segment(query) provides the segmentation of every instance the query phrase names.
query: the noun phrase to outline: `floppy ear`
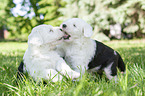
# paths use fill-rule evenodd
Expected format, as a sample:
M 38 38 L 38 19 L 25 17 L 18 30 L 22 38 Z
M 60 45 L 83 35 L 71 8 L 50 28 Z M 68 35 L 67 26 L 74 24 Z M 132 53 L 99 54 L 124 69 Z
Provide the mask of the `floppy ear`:
M 91 37 L 93 33 L 93 29 L 92 29 L 91 25 L 87 24 L 85 24 L 83 30 L 84 36 L 87 37 Z
M 28 44 L 32 44 L 38 46 L 39 46 L 43 44 L 43 40 L 39 31 L 40 30 L 32 30 L 32 31 L 28 37 Z

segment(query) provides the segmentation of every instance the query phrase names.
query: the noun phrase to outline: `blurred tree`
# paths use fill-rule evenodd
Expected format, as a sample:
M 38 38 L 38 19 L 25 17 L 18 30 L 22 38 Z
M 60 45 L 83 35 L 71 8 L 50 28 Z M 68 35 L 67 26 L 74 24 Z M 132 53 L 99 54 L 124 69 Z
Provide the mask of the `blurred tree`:
M 109 21 L 110 17 L 110 13 L 108 8 L 104 6 L 106 5 L 104 4 L 103 0 L 96 0 L 98 1 L 94 0 L 63 0 L 68 3 L 67 4 L 65 8 L 60 9 L 60 12 L 64 15 L 62 19 L 65 20 L 63 19 L 73 18 L 78 17 L 76 18 L 81 18 L 90 24 L 91 24 L 94 29 L 94 33 L 93 38 L 103 41 L 102 40 L 103 37 L 103 40 L 107 40 L 108 42 L 109 38 L 107 37 L 102 33 L 100 35 L 100 31 L 107 29 L 109 29 L 110 22 Z M 104 0 L 106 1 L 108 0 Z
M 114 21 L 117 22 L 118 22 L 125 28 L 122 30 L 128 33 L 132 33 L 135 35 L 133 36 L 139 37 L 143 37 L 143 33 L 145 33 L 145 0 L 121 0 L 123 1 L 119 0 L 120 1 L 116 0 L 112 0 L 112 2 L 108 2 L 107 6 L 111 8 L 109 9 L 112 9 L 111 13 Z
M 134 36 L 139 37 L 143 36 L 142 33 L 145 33 L 145 1 L 143 0 L 63 0 L 68 3 L 67 4 L 65 8 L 60 9 L 60 12 L 64 15 L 62 19 L 64 20 L 64 19 L 76 17 L 84 19 L 86 21 L 92 25 L 94 29 L 94 34 L 100 35 L 99 34 L 101 31 L 101 33 L 103 32 L 107 34 L 108 33 L 110 29 L 110 25 L 119 24 L 117 23 L 121 24 L 122 27 L 124 32 L 130 33 L 134 33 Z M 101 36 L 96 36 L 98 37 L 100 37 Z M 95 36 L 97 35 L 93 35 Z M 103 36 L 105 36 L 104 34 Z
M 65 6 L 65 3 L 61 1 L 63 0 L 40 0 L 40 2 L 38 2 L 40 9 L 39 8 L 38 12 L 43 19 L 43 23 L 46 24 L 50 24 L 54 26 L 58 26 L 57 25 L 59 26 L 62 21 L 61 21 L 57 18 L 60 17 L 62 14 L 57 10 L 60 8 Z
M 9 0 L 0 0 L 0 38 L 4 38 L 4 32 L 3 34 L 5 27 L 6 29 L 7 19 L 9 16 L 8 14 L 7 16 L 7 13 L 5 9 L 7 7 L 8 1 Z
M 32 28 L 40 24 L 50 24 L 54 26 L 56 26 L 60 24 L 63 20 L 74 17 L 82 18 L 83 19 L 90 24 L 91 24 L 94 29 L 94 37 L 99 38 L 103 36 L 104 40 L 108 40 L 108 38 L 102 33 L 104 33 L 109 36 L 110 25 L 120 24 L 123 29 L 122 31 L 126 32 L 127 33 L 132 33 L 137 37 L 142 37 L 145 32 L 145 1 L 143 0 L 21 0 L 20 4 L 23 14 L 20 14 L 19 11 L 15 15 L 12 10 L 17 6 L 17 5 L 13 2 L 18 0 L 0 0 L 0 28 L 7 28 L 11 34 L 17 37 L 22 38 L 26 38 L 31 31 Z M 97 33 L 97 37 L 96 36 Z
M 7 18 L 11 21 L 9 21 L 8 28 L 12 35 L 13 35 L 20 38 L 27 37 L 30 32 L 31 32 L 32 28 L 40 24 L 49 24 L 55 26 L 59 25 L 62 22 L 57 18 L 61 16 L 60 12 L 58 12 L 58 10 L 59 8 L 64 6 L 66 4 L 60 0 L 22 0 L 20 3 L 21 7 L 21 11 L 25 13 L 21 14 L 19 14 L 19 12 L 16 14 L 12 14 L 12 9 L 16 7 L 16 4 L 12 1 L 14 0 L 10 0 L 8 3 L 9 8 L 6 8 L 8 14 L 11 14 L 13 18 Z M 20 35 L 21 33 L 21 37 Z

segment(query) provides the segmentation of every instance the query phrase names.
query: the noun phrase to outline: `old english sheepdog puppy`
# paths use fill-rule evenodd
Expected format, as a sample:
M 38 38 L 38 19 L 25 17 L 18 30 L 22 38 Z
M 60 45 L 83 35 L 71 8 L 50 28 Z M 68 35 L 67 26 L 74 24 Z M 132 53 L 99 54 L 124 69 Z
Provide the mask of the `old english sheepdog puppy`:
M 20 75 L 20 72 L 28 73 L 31 77 L 32 76 L 35 81 L 39 81 L 42 79 L 46 82 L 48 82 L 48 80 L 52 79 L 52 82 L 57 82 L 55 81 L 61 80 L 63 75 L 69 78 L 70 78 L 74 79 L 79 77 L 80 75 L 80 73 L 73 71 L 60 56 L 55 50 L 56 46 L 56 45 L 60 44 L 63 40 L 63 37 L 67 37 L 67 34 L 63 33 L 59 27 L 54 27 L 50 25 L 40 25 L 33 28 L 32 31 L 28 37 L 28 47 L 24 55 L 23 60 L 18 69 L 19 70 L 19 74 L 17 75 Z
M 81 19 L 77 18 L 72 18 L 62 23 L 60 26 L 63 32 L 65 32 L 66 36 L 64 36 L 64 42 L 61 44 L 57 46 L 57 50 L 60 55 L 65 59 L 67 63 L 71 68 L 77 72 L 79 72 L 82 74 L 84 74 L 86 69 L 89 72 L 97 72 L 104 71 L 108 79 L 110 80 L 113 78 L 117 79 L 117 68 L 119 68 L 121 72 L 124 72 L 125 70 L 125 66 L 123 61 L 121 57 L 118 52 L 115 51 L 111 48 L 107 46 L 100 42 L 90 39 L 93 33 L 92 27 L 87 23 Z

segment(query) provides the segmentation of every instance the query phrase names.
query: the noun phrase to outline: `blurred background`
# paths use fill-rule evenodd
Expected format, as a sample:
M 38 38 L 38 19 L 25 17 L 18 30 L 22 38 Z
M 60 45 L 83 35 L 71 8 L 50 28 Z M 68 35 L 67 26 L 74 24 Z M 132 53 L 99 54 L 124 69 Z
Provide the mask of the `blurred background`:
M 32 28 L 38 25 L 43 24 L 49 24 L 55 26 L 59 26 L 63 21 L 68 19 L 71 18 L 81 18 L 93 26 L 94 32 L 93 38 L 94 38 L 101 41 L 108 41 L 114 39 L 126 39 L 141 38 L 145 38 L 145 0 L 0 0 L 0 39 L 13 40 L 19 40 L 26 41 L 30 32 L 31 32 Z

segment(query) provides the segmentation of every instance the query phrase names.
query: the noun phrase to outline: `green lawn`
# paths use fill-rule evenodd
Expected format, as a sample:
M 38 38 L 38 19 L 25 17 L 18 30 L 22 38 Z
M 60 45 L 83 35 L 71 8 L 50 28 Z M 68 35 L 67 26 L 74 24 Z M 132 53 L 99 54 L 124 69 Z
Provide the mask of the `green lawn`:
M 72 96 L 145 96 L 145 39 L 141 39 L 143 40 L 131 40 L 115 41 L 105 42 L 105 44 L 111 47 L 120 53 L 127 67 L 126 73 L 123 77 L 119 72 L 118 76 L 119 80 L 116 84 L 113 80 L 111 81 L 106 81 L 105 74 L 100 80 L 98 76 L 94 77 L 91 75 L 86 73 L 80 80 L 81 81 L 75 81 L 68 80 L 64 78 L 63 81 L 55 83 L 51 83 L 51 82 L 46 85 L 45 85 L 41 83 L 39 84 L 28 78 L 26 80 L 24 83 L 20 83 L 16 86 L 16 78 L 17 66 L 18 68 L 20 62 L 27 47 L 27 43 L 15 42 L 0 42 L 0 92 L 0 96 L 5 96 L 9 95 L 11 96 L 15 95 L 24 96 Z

